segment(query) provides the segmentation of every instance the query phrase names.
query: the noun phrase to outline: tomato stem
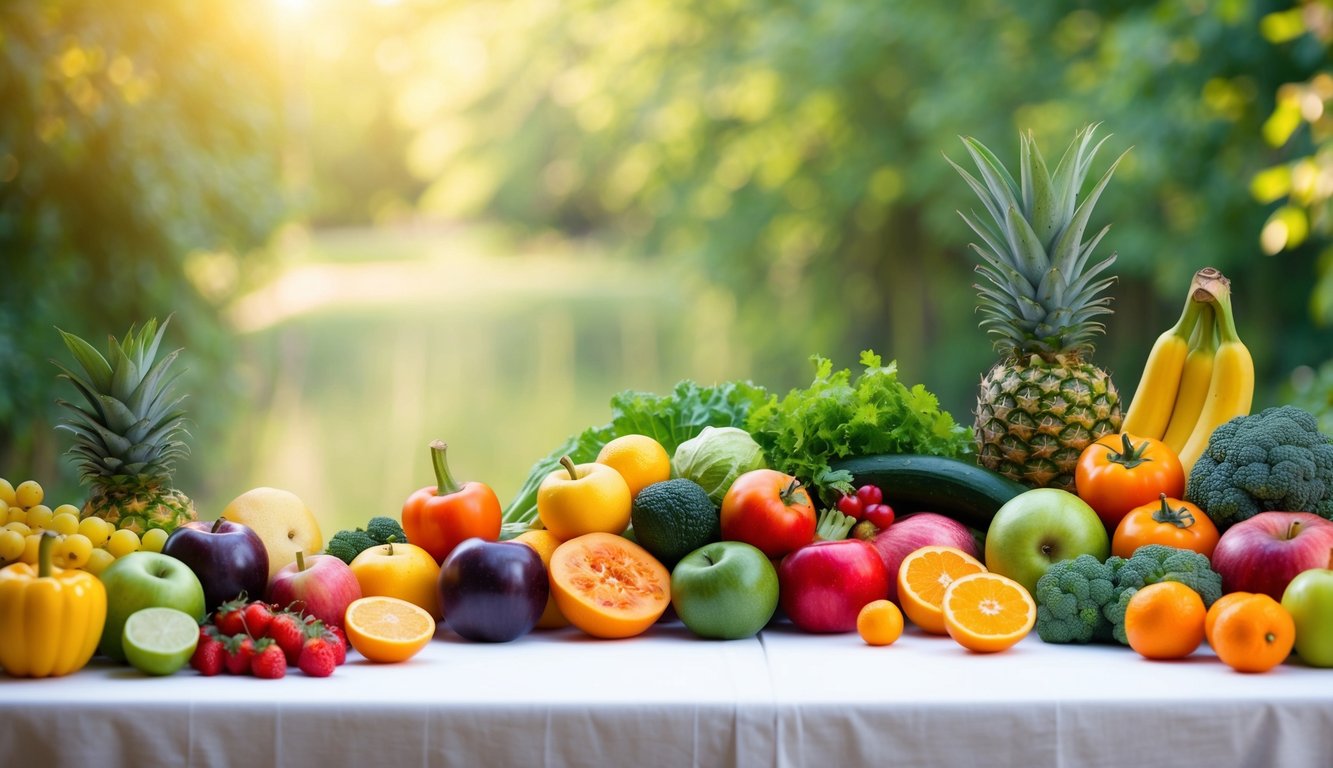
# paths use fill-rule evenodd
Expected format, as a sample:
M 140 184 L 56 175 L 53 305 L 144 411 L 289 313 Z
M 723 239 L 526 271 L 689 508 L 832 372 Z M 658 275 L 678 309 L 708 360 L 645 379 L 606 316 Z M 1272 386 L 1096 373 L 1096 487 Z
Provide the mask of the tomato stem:
M 1150 446 L 1149 440 L 1145 439 L 1136 447 L 1133 443 L 1129 433 L 1121 433 L 1122 449 L 1119 453 L 1108 447 L 1107 461 L 1122 465 L 1127 470 L 1133 469 L 1143 462 L 1152 461 L 1152 459 L 1144 455 Z
M 453 478 L 448 465 L 446 456 L 447 444 L 438 439 L 431 442 L 429 446 L 431 453 L 433 466 L 437 481 L 437 496 L 445 496 L 458 492 L 461 488 Z
M 1167 523 L 1182 529 L 1190 528 L 1195 522 L 1195 518 L 1185 505 L 1173 510 L 1165 493 L 1159 494 L 1160 502 L 1160 508 L 1153 513 L 1152 517 L 1154 521 L 1161 523 Z

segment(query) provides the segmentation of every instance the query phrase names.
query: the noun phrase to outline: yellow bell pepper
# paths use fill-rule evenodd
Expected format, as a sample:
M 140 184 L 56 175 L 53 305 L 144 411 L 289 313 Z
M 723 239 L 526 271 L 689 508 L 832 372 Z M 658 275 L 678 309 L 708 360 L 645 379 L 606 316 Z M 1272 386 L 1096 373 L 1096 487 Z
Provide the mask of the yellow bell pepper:
M 14 563 L 0 570 L 0 666 L 11 676 L 32 677 L 60 676 L 76 671 L 86 665 L 96 649 L 104 627 L 107 609 L 106 591 L 100 580 L 85 571 L 58 568 L 51 564 L 52 550 L 58 536 L 49 531 L 44 533 L 39 546 L 38 564 Z

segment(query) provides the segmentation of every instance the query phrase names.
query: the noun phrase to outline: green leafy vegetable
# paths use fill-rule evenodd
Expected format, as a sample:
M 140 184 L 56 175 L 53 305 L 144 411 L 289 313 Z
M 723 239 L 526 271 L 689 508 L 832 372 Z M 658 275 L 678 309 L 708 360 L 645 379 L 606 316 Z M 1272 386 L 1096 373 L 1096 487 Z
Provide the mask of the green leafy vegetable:
M 828 490 L 852 493 L 850 472 L 831 470 L 831 460 L 860 455 L 910 453 L 960 458 L 972 452 L 972 430 L 956 423 L 949 413 L 940 409 L 936 396 L 919 384 L 909 387 L 899 381 L 895 361 L 882 366 L 880 357 L 867 349 L 859 359 L 864 371 L 853 380 L 851 370 L 834 371 L 831 361 L 819 356 L 812 357 L 817 372 L 809 388 L 793 390 L 780 400 L 775 394 L 751 413 L 746 427 L 762 448 L 769 466 L 797 477 L 829 497 Z
M 505 534 L 515 534 L 528 527 L 536 517 L 537 490 L 542 480 L 559 466 L 560 457 L 567 455 L 577 464 L 594 461 L 602 447 L 614 438 L 630 434 L 640 434 L 655 438 L 671 455 L 681 443 L 701 433 L 705 427 L 743 426 L 752 409 L 763 403 L 767 397 L 766 390 L 749 382 L 737 381 L 704 387 L 688 380 L 680 382 L 669 395 L 629 391 L 619 392 L 611 398 L 612 420 L 605 425 L 588 429 L 572 437 L 534 465 L 526 481 L 504 511 Z

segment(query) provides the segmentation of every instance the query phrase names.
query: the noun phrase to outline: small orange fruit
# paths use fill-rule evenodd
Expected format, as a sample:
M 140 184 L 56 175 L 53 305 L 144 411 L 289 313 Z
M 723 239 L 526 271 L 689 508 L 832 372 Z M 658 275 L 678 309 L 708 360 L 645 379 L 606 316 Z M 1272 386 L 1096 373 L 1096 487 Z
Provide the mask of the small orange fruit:
M 1036 619 L 1036 605 L 1029 592 L 1017 581 L 995 573 L 983 572 L 962 576 L 949 585 L 944 594 L 942 608 L 946 632 L 959 644 L 971 651 L 988 653 L 1005 650 L 1020 641 L 1031 631 Z
M 1280 603 L 1267 594 L 1252 594 L 1228 603 L 1215 617 L 1210 641 L 1219 659 L 1235 670 L 1242 672 L 1266 672 L 1284 661 L 1293 649 L 1296 629 L 1293 617 Z
M 551 557 L 562 542 L 552 532 L 542 529 L 527 530 L 513 540 L 528 545 L 537 551 L 549 576 Z M 536 623 L 536 628 L 542 629 L 563 627 L 569 624 L 568 620 L 563 616 L 555 602 L 554 593 L 548 595 L 548 600 L 541 616 Z
M 351 647 L 372 662 L 391 663 L 406 661 L 421 651 L 434 636 L 436 625 L 435 620 L 427 610 L 403 599 L 387 596 L 369 596 L 354 601 L 348 606 L 345 616 L 344 630 Z
M 898 573 L 898 592 L 903 611 L 911 622 L 933 634 L 946 634 L 942 606 L 945 590 L 954 580 L 970 574 L 986 572 L 985 566 L 975 558 L 960 549 L 944 546 L 926 546 L 913 551 L 903 560 Z
M 637 497 L 639 491 L 651 484 L 669 479 L 671 471 L 670 457 L 664 447 L 652 437 L 638 434 L 628 434 L 611 440 L 602 447 L 595 461 L 612 467 L 620 473 L 630 490 L 631 498 Z
M 868 645 L 875 646 L 890 645 L 900 637 L 904 628 L 904 621 L 902 613 L 894 603 L 886 599 L 879 599 L 866 604 L 858 614 L 856 625 L 859 635 Z
M 1201 596 L 1191 588 L 1179 582 L 1165 581 L 1146 586 L 1132 595 L 1126 608 L 1124 627 L 1130 647 L 1147 659 L 1162 660 L 1183 658 L 1194 652 L 1203 641 L 1205 632 L 1206 611 Z
M 1213 603 L 1208 609 L 1205 616 L 1205 639 L 1211 646 L 1213 641 L 1213 628 L 1219 614 L 1227 607 L 1247 597 L 1252 596 L 1250 592 L 1233 592 L 1224 595 Z

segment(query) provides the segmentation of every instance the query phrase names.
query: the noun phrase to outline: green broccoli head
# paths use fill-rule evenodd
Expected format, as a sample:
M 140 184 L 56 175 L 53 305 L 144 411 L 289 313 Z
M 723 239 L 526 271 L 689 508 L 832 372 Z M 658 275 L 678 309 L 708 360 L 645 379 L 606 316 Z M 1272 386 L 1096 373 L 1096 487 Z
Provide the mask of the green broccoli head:
M 1123 644 L 1128 643 L 1124 630 L 1124 616 L 1129 600 L 1137 590 L 1148 585 L 1164 581 L 1175 581 L 1185 584 L 1200 595 L 1205 607 L 1210 607 L 1222 594 L 1221 576 L 1213 570 L 1207 557 L 1194 551 L 1156 544 L 1141 546 L 1118 567 L 1116 583 L 1119 590 L 1115 600 L 1106 604 L 1102 614 L 1110 622 L 1114 639 Z
M 325 551 L 349 564 L 359 554 L 365 550 L 380 544 L 368 534 L 360 529 L 339 531 L 333 535 L 327 544 Z
M 1295 406 L 1278 406 L 1253 415 L 1237 417 L 1217 427 L 1211 435 L 1207 447 L 1191 470 L 1185 493 L 1186 499 L 1200 506 L 1221 530 L 1266 510 L 1305 511 L 1333 520 L 1333 439 L 1320 433 L 1315 416 Z
M 390 517 L 384 516 L 377 516 L 370 519 L 367 525 L 366 530 L 371 539 L 380 544 L 386 544 L 391 542 L 407 543 L 408 539 L 403 529 L 398 521 Z
M 1116 574 L 1123 562 L 1121 558 L 1113 557 L 1104 563 L 1092 555 L 1085 554 L 1073 559 L 1054 563 L 1035 585 L 1034 598 L 1037 604 L 1036 628 L 1042 640 L 1049 643 L 1085 643 L 1110 640 L 1112 627 L 1103 610 L 1106 605 L 1115 601 L 1119 591 L 1116 584 Z

